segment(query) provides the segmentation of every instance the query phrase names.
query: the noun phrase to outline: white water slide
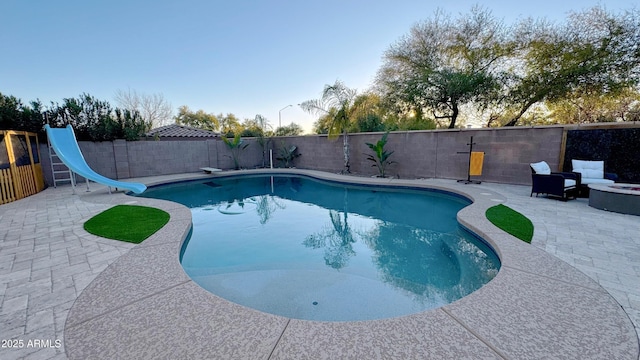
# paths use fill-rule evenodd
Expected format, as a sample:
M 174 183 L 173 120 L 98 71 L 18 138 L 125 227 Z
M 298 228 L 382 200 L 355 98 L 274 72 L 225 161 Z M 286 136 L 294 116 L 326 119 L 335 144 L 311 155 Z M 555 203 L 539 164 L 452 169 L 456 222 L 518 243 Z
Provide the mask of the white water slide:
M 107 186 L 122 189 L 129 190 L 137 194 L 144 192 L 147 187 L 141 183 L 124 182 L 111 179 L 97 173 L 87 164 L 78 145 L 73 129 L 70 124 L 63 128 L 52 128 L 47 124 L 45 128 L 49 141 L 51 145 L 60 159 L 69 169 L 85 178 Z

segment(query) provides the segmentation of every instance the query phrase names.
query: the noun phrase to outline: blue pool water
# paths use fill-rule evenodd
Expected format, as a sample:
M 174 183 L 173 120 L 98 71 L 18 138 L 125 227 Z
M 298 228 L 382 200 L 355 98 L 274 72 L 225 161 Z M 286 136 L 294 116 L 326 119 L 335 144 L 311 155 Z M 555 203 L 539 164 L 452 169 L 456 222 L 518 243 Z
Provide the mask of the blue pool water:
M 181 262 L 187 274 L 204 289 L 229 300 L 262 311 L 293 318 L 328 321 L 344 321 L 378 319 L 404 315 L 434 308 L 450 303 L 476 290 L 496 276 L 500 266 L 497 256 L 485 243 L 460 227 L 456 220 L 456 213 L 471 202 L 458 196 L 432 191 L 378 187 L 362 187 L 323 182 L 300 176 L 242 176 L 167 185 L 147 190 L 143 196 L 170 200 L 189 206 L 193 215 L 193 230 L 182 251 Z

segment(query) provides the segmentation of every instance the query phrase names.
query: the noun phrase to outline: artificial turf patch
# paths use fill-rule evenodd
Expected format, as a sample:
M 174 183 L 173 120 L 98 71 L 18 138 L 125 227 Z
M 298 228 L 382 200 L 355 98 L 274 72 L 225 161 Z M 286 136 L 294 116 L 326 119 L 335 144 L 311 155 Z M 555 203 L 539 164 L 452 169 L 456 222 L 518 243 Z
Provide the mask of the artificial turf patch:
M 500 204 L 487 209 L 485 214 L 488 220 L 496 226 L 508 233 L 528 243 L 531 243 L 534 229 L 532 222 L 526 217 L 520 213 L 504 205 Z
M 169 221 L 170 215 L 166 212 L 162 210 L 150 207 L 131 205 L 117 205 L 89 219 L 84 225 L 84 229 L 90 233 L 99 236 L 111 239 L 124 241 L 138 244 L 153 234 L 165 225 Z

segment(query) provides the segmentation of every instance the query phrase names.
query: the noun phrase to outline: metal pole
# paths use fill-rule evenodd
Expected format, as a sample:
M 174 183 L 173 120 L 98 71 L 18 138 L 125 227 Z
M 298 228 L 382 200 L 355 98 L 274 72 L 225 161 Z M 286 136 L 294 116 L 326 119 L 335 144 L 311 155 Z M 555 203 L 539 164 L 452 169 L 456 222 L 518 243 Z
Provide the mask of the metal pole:
M 279 127 L 281 127 L 281 112 L 285 109 L 294 105 L 290 104 L 279 110 Z
M 470 176 L 471 158 L 473 151 L 473 136 L 470 137 L 470 142 L 468 145 L 470 146 L 469 153 L 469 157 L 468 166 L 467 171 L 468 169 L 468 175 L 467 182 L 471 182 Z

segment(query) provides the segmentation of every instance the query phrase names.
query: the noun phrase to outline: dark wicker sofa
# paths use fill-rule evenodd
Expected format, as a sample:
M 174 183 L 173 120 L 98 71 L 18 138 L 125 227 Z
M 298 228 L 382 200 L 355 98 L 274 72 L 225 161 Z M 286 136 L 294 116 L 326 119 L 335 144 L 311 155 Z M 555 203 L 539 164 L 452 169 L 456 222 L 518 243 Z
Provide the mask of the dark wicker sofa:
M 575 199 L 578 195 L 578 189 L 580 189 L 581 183 L 581 174 L 573 172 L 556 172 L 544 171 L 540 171 L 539 166 L 534 166 L 542 163 L 535 163 L 530 166 L 532 174 L 532 187 L 530 196 L 541 194 L 543 194 L 560 197 L 561 199 L 565 201 L 571 198 Z

